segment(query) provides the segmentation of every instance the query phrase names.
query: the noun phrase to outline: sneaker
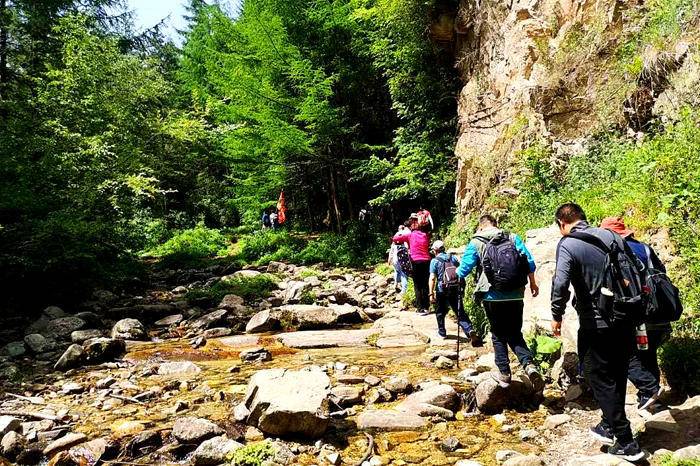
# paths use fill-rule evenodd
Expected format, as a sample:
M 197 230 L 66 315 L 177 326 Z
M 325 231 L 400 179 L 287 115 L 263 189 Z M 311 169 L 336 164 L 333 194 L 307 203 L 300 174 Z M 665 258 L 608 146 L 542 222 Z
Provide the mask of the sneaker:
M 497 381 L 499 385 L 503 388 L 505 388 L 509 387 L 511 380 L 511 375 L 502 373 L 499 371 L 495 371 L 491 373 L 492 378 Z
M 601 423 L 600 423 L 594 427 L 590 428 L 590 434 L 597 440 L 606 445 L 612 446 L 614 443 L 614 435 L 611 429 L 605 426 Z
M 624 459 L 631 462 L 640 460 L 644 457 L 644 453 L 641 449 L 637 441 L 633 440 L 628 443 L 623 445 L 618 442 L 616 442 L 611 446 L 608 449 L 607 453 L 614 456 Z
M 426 316 L 430 314 L 430 311 L 426 309 L 419 309 L 417 312 L 417 314 L 422 316 Z
M 645 410 L 655 403 L 663 392 L 663 388 L 659 388 L 657 392 L 650 396 L 643 395 L 639 397 L 638 410 L 640 411 Z
M 448 336 L 438 333 L 433 337 L 432 336 L 431 341 L 434 342 L 439 342 L 444 341 L 448 338 L 446 337 Z
M 534 364 L 528 364 L 525 369 L 527 375 L 530 380 L 531 381 L 536 392 L 539 392 L 543 390 L 545 386 L 545 382 L 542 376 Z
M 468 336 L 469 336 L 471 343 L 472 347 L 482 347 L 484 343 L 483 341 L 476 331 L 472 330 L 473 331 L 470 331 Z

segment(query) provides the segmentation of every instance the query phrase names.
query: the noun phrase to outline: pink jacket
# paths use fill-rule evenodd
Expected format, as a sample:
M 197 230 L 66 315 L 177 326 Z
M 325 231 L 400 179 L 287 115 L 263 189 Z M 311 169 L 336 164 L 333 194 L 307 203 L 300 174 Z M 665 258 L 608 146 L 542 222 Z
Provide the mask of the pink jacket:
M 409 232 L 395 235 L 391 240 L 395 243 L 401 243 L 408 242 L 411 260 L 416 261 L 427 261 L 431 260 L 430 249 L 430 234 L 419 230 L 414 230 Z

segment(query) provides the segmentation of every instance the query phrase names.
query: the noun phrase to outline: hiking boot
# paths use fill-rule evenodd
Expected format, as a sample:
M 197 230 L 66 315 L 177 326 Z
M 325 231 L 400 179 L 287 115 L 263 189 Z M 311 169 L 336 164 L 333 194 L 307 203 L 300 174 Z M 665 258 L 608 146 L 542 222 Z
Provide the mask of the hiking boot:
M 499 385 L 503 388 L 508 388 L 510 384 L 511 380 L 511 374 L 506 374 L 502 373 L 499 371 L 495 371 L 491 373 L 492 378 L 497 381 Z
M 636 440 L 632 440 L 632 441 L 623 445 L 618 442 L 616 442 L 611 446 L 608 449 L 607 453 L 611 455 L 619 457 L 631 462 L 641 460 L 644 456 L 644 454 Z
M 476 331 L 472 330 L 473 331 L 470 331 L 468 335 L 470 339 L 472 347 L 482 347 L 484 343 L 483 341 Z
M 639 397 L 638 410 L 642 411 L 648 408 L 657 401 L 659 397 L 663 392 L 663 388 L 659 388 L 657 392 L 650 396 L 646 395 L 642 395 Z
M 543 390 L 545 385 L 545 381 L 535 365 L 531 364 L 528 364 L 525 369 L 526 374 L 532 383 L 534 388 L 537 393 Z
M 430 313 L 430 311 L 426 309 L 420 309 L 416 311 L 418 315 L 425 316 L 429 315 Z
M 595 439 L 599 441 L 605 445 L 612 446 L 614 443 L 614 435 L 612 429 L 602 424 L 602 422 L 594 427 L 590 428 L 590 433 Z

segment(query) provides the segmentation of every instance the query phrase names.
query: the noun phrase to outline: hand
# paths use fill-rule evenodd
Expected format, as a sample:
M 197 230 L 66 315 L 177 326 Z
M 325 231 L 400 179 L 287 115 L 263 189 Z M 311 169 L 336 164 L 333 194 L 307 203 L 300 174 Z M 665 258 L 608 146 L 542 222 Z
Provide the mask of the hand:
M 539 289 L 538 285 L 534 282 L 530 282 L 530 288 L 533 298 L 538 296 L 539 294 Z
M 552 331 L 555 337 L 557 337 L 561 336 L 561 332 L 562 322 L 553 320 L 552 319 L 551 324 Z
M 430 296 L 430 302 L 433 304 L 437 303 L 436 302 L 436 297 L 434 293 L 431 293 Z

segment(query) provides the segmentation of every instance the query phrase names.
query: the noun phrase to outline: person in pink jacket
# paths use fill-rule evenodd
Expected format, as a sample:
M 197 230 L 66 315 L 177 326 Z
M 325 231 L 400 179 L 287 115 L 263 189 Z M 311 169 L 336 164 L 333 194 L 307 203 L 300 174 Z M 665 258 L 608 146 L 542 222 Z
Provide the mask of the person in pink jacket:
M 411 229 L 407 232 L 398 233 L 392 238 L 393 242 L 398 244 L 407 242 L 409 245 L 410 256 L 412 265 L 412 276 L 416 299 L 416 306 L 420 314 L 429 314 L 430 301 L 428 285 L 429 279 L 429 266 L 432 258 L 430 252 L 431 236 L 429 232 L 417 227 L 417 223 L 415 221 L 411 223 Z

